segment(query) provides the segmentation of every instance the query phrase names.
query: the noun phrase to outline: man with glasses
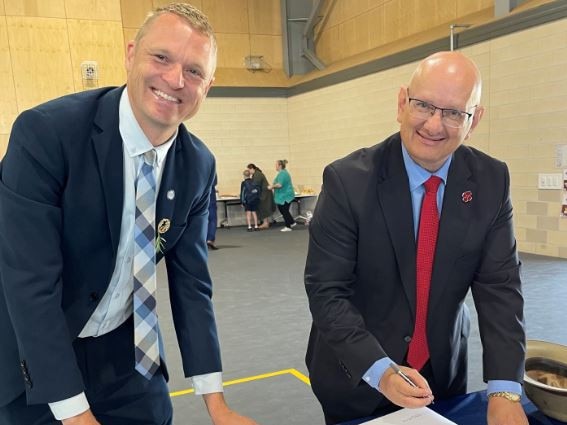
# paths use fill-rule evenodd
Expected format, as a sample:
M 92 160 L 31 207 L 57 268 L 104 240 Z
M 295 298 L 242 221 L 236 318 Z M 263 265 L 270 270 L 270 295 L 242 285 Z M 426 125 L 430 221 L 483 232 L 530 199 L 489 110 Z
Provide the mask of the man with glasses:
M 469 138 L 483 116 L 480 73 L 473 62 L 458 52 L 440 52 L 423 60 L 412 75 L 409 85 L 400 89 L 398 96 L 398 119 L 400 131 L 374 147 L 359 150 L 327 166 L 323 176 L 323 186 L 310 227 L 310 241 L 305 273 L 305 281 L 313 322 L 306 359 L 313 390 L 322 405 L 327 425 L 387 413 L 398 406 L 412 408 L 429 405 L 434 398 L 443 399 L 466 392 L 469 313 L 463 300 L 471 288 L 478 314 L 483 350 L 484 379 L 488 382 L 488 425 L 527 425 L 527 419 L 519 400 L 524 365 L 525 339 L 519 262 L 513 230 L 508 171 L 505 164 L 462 143 Z

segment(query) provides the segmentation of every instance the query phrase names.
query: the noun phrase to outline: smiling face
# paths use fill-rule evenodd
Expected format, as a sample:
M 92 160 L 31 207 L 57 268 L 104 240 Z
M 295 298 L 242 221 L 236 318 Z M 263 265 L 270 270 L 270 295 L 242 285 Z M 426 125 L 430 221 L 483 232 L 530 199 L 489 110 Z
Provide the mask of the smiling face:
M 479 73 L 475 65 L 467 58 L 460 53 L 452 52 L 442 52 L 430 56 L 421 63 L 412 77 L 409 88 L 401 87 L 398 97 L 398 119 L 402 141 L 412 159 L 422 167 L 432 172 L 438 170 L 454 151 L 467 139 L 482 117 L 484 110 L 481 106 L 477 106 L 480 99 L 481 82 Z M 408 90 L 412 98 L 416 98 L 442 108 L 449 108 L 469 112 L 475 114 L 467 120 L 462 128 L 454 128 L 446 126 L 442 121 L 440 111 L 436 110 L 435 114 L 426 119 L 416 117 L 411 114 L 408 97 Z
M 128 94 L 134 115 L 140 126 L 153 145 L 162 144 L 173 135 L 180 123 L 195 115 L 213 83 L 216 52 L 208 36 L 192 28 L 186 20 L 172 13 L 164 13 L 153 20 L 149 25 L 144 35 L 137 41 L 132 41 L 128 44 L 126 60 Z

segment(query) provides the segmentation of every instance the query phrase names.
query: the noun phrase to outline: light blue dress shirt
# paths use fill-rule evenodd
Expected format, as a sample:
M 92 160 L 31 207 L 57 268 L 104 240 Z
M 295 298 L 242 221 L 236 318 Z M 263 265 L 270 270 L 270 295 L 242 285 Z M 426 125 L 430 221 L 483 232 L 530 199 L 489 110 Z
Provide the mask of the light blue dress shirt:
M 80 338 L 87 337 L 96 337 L 108 333 L 117 328 L 131 316 L 133 311 L 132 298 L 133 287 L 132 274 L 132 265 L 134 249 L 134 235 L 136 202 L 135 187 L 136 178 L 142 165 L 141 155 L 153 149 L 157 152 L 156 168 L 157 188 L 160 184 L 167 154 L 177 134 L 165 143 L 157 147 L 152 146 L 135 119 L 127 95 L 127 88 L 125 88 L 120 99 L 119 114 L 119 129 L 123 140 L 124 198 L 120 236 L 115 267 L 107 290 L 87 323 L 79 335 Z
M 417 237 L 419 220 L 421 207 L 425 191 L 423 184 L 426 181 L 433 175 L 440 177 L 443 180 L 439 187 L 437 195 L 437 204 L 440 215 L 442 210 L 444 192 L 449 168 L 452 160 L 452 156 L 448 158 L 441 168 L 434 173 L 429 172 L 416 163 L 410 156 L 402 143 L 402 152 L 404 164 L 408 176 L 412 202 L 412 208 L 414 224 L 414 236 Z M 367 371 L 363 376 L 363 380 L 375 389 L 379 389 L 379 384 L 382 377 L 392 361 L 388 356 L 375 362 Z M 521 394 L 522 390 L 521 384 L 517 382 L 500 380 L 490 380 L 488 383 L 487 393 L 491 393 L 505 391 Z

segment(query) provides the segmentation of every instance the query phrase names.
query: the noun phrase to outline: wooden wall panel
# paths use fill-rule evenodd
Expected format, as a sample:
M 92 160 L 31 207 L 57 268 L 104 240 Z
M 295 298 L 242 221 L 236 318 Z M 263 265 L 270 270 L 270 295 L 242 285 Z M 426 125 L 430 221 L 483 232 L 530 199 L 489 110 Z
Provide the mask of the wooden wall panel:
M 13 77 L 10 52 L 9 48 L 6 24 L 6 18 L 2 16 L 0 19 L 0 92 L 3 94 L 0 97 L 0 134 L 9 134 L 13 122 L 16 117 L 18 112 L 15 91 L 13 81 Z M 2 155 L 0 151 L 0 159 Z
M 249 34 L 249 29 L 247 0 L 202 0 L 203 11 L 208 17 L 216 33 L 232 33 Z
M 132 28 L 124 28 L 123 31 L 123 45 L 125 50 L 126 48 L 127 43 L 134 39 L 137 33 L 138 29 Z
M 153 10 L 153 5 L 152 0 L 120 0 L 121 7 L 122 21 L 124 28 L 139 28 L 144 21 L 149 11 Z
M 386 17 L 384 24 L 384 38 L 385 44 L 399 39 L 405 37 L 410 34 L 410 30 L 415 26 L 416 18 L 416 14 L 414 8 L 404 8 L 402 4 L 402 0 L 392 0 L 384 4 L 384 13 Z M 414 0 L 406 0 L 412 2 Z
M 371 49 L 379 46 L 385 43 L 385 18 L 384 7 L 380 6 L 370 10 L 368 14 L 369 18 L 368 23 L 368 43 Z
M 41 18 L 13 17 L 7 16 L 7 26 L 14 77 L 17 102 L 20 111 L 27 109 L 40 103 L 74 91 L 66 21 L 62 19 Z
M 449 26 L 456 18 L 456 2 L 453 0 L 430 0 L 428 1 L 419 1 L 415 4 L 417 16 L 418 18 L 416 27 L 410 32 L 413 33 L 423 31 L 441 24 L 448 23 Z
M 68 20 L 68 32 L 75 91 L 80 91 L 86 88 L 82 79 L 80 65 L 82 61 L 92 60 L 97 62 L 99 76 L 98 87 L 113 85 L 121 85 L 125 82 L 126 76 L 124 65 L 124 51 L 122 25 L 118 22 L 102 21 Z
M 5 2 L 5 9 L 6 15 L 11 16 L 43 17 L 50 17 L 65 18 L 65 5 L 64 0 L 9 0 Z
M 340 9 L 342 1 L 334 0 L 329 0 L 323 5 L 322 12 L 324 16 L 324 29 L 330 28 L 336 26 L 342 22 L 342 18 Z
M 350 0 L 346 2 L 344 1 L 340 2 L 342 7 L 341 14 L 344 22 L 346 20 L 352 19 L 368 12 L 370 8 L 371 8 L 377 5 L 369 5 L 374 2 L 368 0 Z
M 487 11 L 493 4 L 494 0 L 464 0 L 456 2 L 452 0 L 348 0 L 340 1 L 336 0 L 329 8 L 322 10 L 325 15 L 324 26 L 316 47 L 317 52 L 327 65 L 331 58 L 333 63 L 371 50 L 402 41 L 406 44 L 410 42 L 415 45 L 420 43 L 419 33 L 424 33 L 424 42 L 431 29 L 441 31 L 443 26 L 447 26 L 447 35 L 450 23 L 463 22 L 462 18 L 464 14 L 472 21 L 472 17 L 481 12 Z
M 73 19 L 103 20 L 108 21 L 116 21 L 121 22 L 121 8 L 119 0 L 65 0 L 66 12 L 66 18 Z
M 456 12 L 457 16 L 461 17 L 462 16 L 480 11 L 487 8 L 494 8 L 494 0 L 460 0 L 455 2 L 457 7 Z
M 348 20 L 365 13 L 374 8 L 384 3 L 384 0 L 335 0 L 331 10 L 322 9 L 324 13 L 329 13 L 328 21 L 326 25 L 331 26 L 338 25 Z
M 262 35 L 256 35 L 252 34 L 250 37 L 250 50 L 252 55 L 259 55 L 264 56 L 264 59 L 269 63 L 272 68 L 276 68 L 283 69 L 282 50 L 282 36 Z
M 343 56 L 352 56 L 369 49 L 368 40 L 369 16 L 368 14 L 362 14 L 346 21 L 339 25 L 339 35 L 343 49 Z
M 276 35 L 282 35 L 281 25 L 281 9 L 279 0 L 248 0 L 249 23 L 250 33 L 253 34 Z
M 329 28 L 322 33 L 319 41 L 316 47 L 317 56 L 326 64 L 332 63 L 338 61 L 343 58 L 342 45 L 339 34 L 339 26 L 337 25 Z
M 219 46 L 218 51 L 218 57 L 217 68 L 244 68 L 244 58 L 251 54 L 250 49 L 250 39 L 249 34 L 234 34 L 216 33 Z
M 0 159 L 4 156 L 7 148 L 9 136 L 6 134 L 0 134 Z

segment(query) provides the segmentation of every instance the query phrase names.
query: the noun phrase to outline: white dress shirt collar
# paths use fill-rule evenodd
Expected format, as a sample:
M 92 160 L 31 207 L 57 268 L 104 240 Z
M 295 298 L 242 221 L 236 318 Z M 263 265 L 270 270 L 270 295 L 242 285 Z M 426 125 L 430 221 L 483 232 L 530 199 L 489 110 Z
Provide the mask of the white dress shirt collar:
M 156 147 L 153 146 L 143 131 L 135 117 L 130 104 L 126 86 L 120 98 L 119 111 L 119 128 L 123 141 L 126 153 L 133 158 L 143 154 L 152 149 L 156 150 L 157 158 L 157 166 L 160 170 L 170 148 L 178 133 L 178 129 L 173 136 L 164 143 Z

